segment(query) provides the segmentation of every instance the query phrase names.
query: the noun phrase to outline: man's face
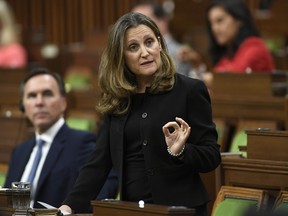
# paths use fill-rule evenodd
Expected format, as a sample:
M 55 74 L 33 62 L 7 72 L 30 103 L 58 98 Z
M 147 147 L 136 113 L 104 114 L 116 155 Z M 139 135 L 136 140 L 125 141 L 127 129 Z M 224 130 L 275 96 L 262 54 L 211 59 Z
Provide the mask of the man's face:
M 32 123 L 34 127 L 37 132 L 42 133 L 48 129 L 63 115 L 65 111 L 67 106 L 67 102 L 65 97 L 60 94 L 60 90 L 55 78 L 50 75 L 44 74 L 40 74 L 29 79 L 24 87 L 23 104 L 25 109 L 25 113 L 28 118 Z

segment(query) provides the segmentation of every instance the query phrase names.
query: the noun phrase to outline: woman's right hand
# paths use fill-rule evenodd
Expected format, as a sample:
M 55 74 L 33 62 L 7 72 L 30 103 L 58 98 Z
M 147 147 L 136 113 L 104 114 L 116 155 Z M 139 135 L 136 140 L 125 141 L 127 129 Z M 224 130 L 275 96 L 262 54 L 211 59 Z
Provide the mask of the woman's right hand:
M 72 209 L 67 205 L 62 205 L 59 209 L 64 215 L 71 214 L 72 214 Z
M 186 142 L 190 134 L 191 129 L 190 127 L 182 118 L 176 117 L 175 120 L 167 123 L 162 127 L 163 132 L 165 136 L 165 139 L 167 146 L 169 154 L 170 152 L 175 155 L 179 154 L 179 152 L 183 151 L 185 147 Z M 174 129 L 170 132 L 169 128 L 173 128 Z

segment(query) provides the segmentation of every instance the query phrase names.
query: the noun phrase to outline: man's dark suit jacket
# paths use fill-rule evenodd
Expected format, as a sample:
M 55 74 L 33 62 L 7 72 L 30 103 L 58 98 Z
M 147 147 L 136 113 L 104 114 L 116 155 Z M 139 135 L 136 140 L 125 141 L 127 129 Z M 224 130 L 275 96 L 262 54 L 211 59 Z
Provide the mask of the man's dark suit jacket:
M 91 152 L 95 148 L 96 142 L 95 144 L 96 139 L 95 135 L 89 132 L 71 129 L 65 124 L 64 124 L 55 137 L 53 141 L 42 169 L 39 179 L 35 199 L 34 208 L 44 208 L 38 204 L 37 201 L 42 201 L 57 207 L 61 206 L 64 199 L 72 188 L 81 168 L 88 159 Z M 20 180 L 33 148 L 35 144 L 35 137 L 17 146 L 12 153 L 5 184 L 5 187 L 11 188 L 11 182 Z M 107 198 L 115 198 L 118 190 L 117 179 L 116 174 L 110 174 L 110 175 L 97 199 Z

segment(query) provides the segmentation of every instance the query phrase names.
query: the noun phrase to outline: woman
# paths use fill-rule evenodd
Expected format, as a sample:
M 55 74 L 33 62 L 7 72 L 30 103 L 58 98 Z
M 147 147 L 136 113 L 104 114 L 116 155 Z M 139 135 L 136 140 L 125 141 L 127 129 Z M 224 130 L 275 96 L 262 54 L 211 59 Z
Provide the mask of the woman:
M 108 43 L 101 60 L 99 75 L 100 86 L 103 92 L 98 108 L 105 116 L 105 120 L 98 134 L 97 145 L 91 159 L 82 170 L 73 190 L 60 209 L 70 211 L 85 212 L 90 205 L 90 201 L 96 197 L 110 170 L 113 165 L 118 175 L 121 200 L 137 202 L 141 200 L 147 203 L 151 203 L 167 205 L 179 205 L 195 208 L 198 215 L 207 215 L 206 203 L 210 200 L 198 173 L 213 171 L 220 163 L 221 159 L 215 126 L 213 122 L 209 94 L 203 82 L 175 73 L 175 69 L 171 59 L 167 52 L 163 37 L 155 23 L 149 18 L 139 13 L 128 13 L 120 18 L 111 29 L 108 39 Z
M 0 68 L 22 68 L 26 66 L 27 64 L 27 55 L 26 51 L 19 41 L 20 40 L 16 23 L 15 24 L 14 19 L 12 11 L 8 4 L 3 0 L 0 0 Z
M 270 72 L 275 68 L 272 56 L 271 55 L 265 45 L 264 41 L 261 39 L 257 30 L 253 23 L 253 20 L 249 11 L 249 10 L 243 1 L 239 0 L 215 0 L 208 6 L 207 19 L 208 33 L 210 40 L 210 52 L 212 56 L 213 65 L 213 71 L 218 72 L 243 73 L 248 72 Z

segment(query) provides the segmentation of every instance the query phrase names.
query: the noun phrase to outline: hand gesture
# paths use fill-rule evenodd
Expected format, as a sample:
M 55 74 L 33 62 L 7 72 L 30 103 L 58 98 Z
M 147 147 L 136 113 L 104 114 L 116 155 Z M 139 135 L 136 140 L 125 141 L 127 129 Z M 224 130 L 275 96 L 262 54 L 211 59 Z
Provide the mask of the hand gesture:
M 165 124 L 162 128 L 167 146 L 168 152 L 173 156 L 179 156 L 184 151 L 185 145 L 186 142 L 190 134 L 191 129 L 189 125 L 182 119 L 178 117 L 175 118 L 176 121 L 169 122 Z

